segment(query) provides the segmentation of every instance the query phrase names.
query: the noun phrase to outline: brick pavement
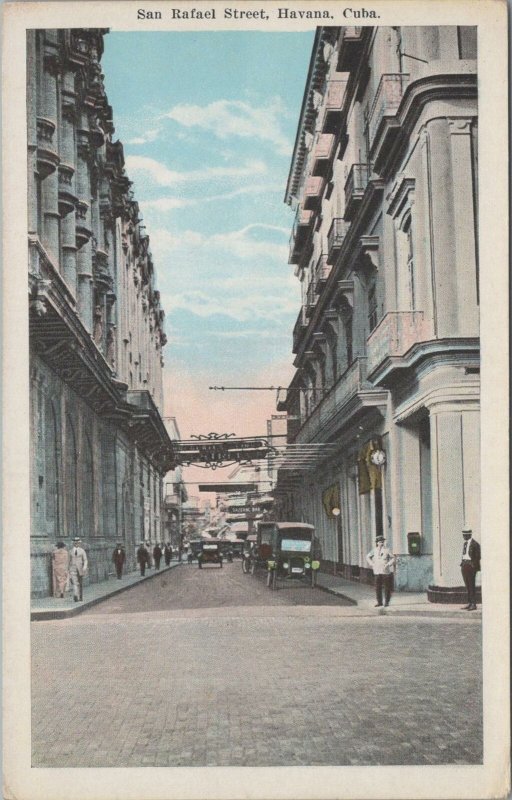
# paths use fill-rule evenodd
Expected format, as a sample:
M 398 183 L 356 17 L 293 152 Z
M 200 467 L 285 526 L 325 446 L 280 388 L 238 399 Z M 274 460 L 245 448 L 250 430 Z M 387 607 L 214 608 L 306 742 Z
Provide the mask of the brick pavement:
M 87 767 L 184 766 L 369 765 L 482 763 L 481 695 L 468 698 L 466 686 L 481 686 L 481 628 L 478 621 L 376 616 L 349 606 L 297 604 L 295 597 L 268 606 L 269 591 L 261 592 L 250 578 L 243 583 L 235 565 L 202 582 L 213 603 L 222 596 L 222 606 L 207 607 L 207 593 L 195 608 L 166 608 L 164 600 L 176 587 L 159 579 L 129 591 L 71 620 L 32 623 L 33 663 L 33 765 Z M 173 572 L 181 599 L 198 595 L 196 571 L 181 569 Z M 132 609 L 129 598 L 139 592 L 138 608 Z M 231 588 L 231 604 L 225 601 Z M 247 595 L 255 596 L 251 607 Z M 141 609 L 140 594 L 146 598 Z

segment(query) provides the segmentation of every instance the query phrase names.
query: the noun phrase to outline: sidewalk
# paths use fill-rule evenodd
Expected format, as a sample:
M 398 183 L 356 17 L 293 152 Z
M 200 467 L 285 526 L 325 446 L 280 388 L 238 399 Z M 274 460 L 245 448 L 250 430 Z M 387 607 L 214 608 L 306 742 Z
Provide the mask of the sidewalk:
M 479 610 L 470 612 L 461 609 L 461 604 L 452 604 L 432 603 L 428 601 L 426 593 L 396 592 L 392 594 L 390 606 L 386 608 L 375 608 L 376 598 L 373 585 L 348 580 L 341 577 L 322 572 L 317 572 L 317 585 L 320 589 L 345 598 L 362 610 L 370 609 L 377 614 L 417 616 L 428 616 L 473 619 L 482 620 L 481 606 L 477 606 Z
M 108 580 L 85 586 L 83 590 L 83 602 L 74 602 L 70 592 L 64 599 L 51 597 L 32 599 L 31 604 L 31 621 L 62 619 L 72 617 L 106 599 L 116 595 L 138 584 L 163 574 L 167 571 L 179 566 L 181 562 L 174 560 L 168 567 L 164 565 L 159 571 L 153 568 L 147 569 L 146 574 L 143 578 L 138 570 L 122 576 L 120 581 L 115 576 Z

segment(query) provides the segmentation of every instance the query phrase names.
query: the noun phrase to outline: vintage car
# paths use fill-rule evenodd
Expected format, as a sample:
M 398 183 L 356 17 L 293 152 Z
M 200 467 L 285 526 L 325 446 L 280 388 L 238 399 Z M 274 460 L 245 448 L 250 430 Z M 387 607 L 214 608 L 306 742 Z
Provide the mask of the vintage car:
M 202 547 L 202 540 L 191 540 L 188 547 L 187 559 L 188 563 L 192 563 L 194 559 L 197 559 Z
M 204 564 L 209 564 L 218 563 L 222 569 L 223 563 L 223 558 L 220 540 L 206 539 L 201 542 L 201 549 L 198 555 L 198 565 L 201 570 Z
M 314 526 L 300 522 L 275 522 L 264 524 L 272 526 L 262 532 L 263 539 L 268 537 L 269 553 L 267 560 L 267 584 L 269 588 L 276 589 L 278 580 L 305 579 L 314 586 L 316 582 L 316 575 L 320 565 L 317 555 L 317 547 Z M 261 543 L 259 547 L 261 554 Z

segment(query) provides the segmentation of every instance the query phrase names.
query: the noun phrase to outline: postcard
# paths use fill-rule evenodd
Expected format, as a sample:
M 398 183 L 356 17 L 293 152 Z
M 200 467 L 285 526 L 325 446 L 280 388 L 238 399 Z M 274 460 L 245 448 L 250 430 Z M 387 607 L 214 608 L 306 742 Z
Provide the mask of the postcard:
M 10 2 L 3 4 L 3 331 L 4 797 L 13 800 L 443 799 L 505 797 L 510 788 L 508 511 L 507 98 L 507 5 L 495 0 L 351 3 L 289 0 L 65 2 Z

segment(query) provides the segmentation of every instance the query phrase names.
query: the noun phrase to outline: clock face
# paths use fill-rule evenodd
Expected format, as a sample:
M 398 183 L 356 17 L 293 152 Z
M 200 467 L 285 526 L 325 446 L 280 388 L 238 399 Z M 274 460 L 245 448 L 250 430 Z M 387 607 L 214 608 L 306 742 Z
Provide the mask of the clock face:
M 377 466 L 382 466 L 386 460 L 386 456 L 384 450 L 376 450 L 371 453 L 370 459 L 373 464 Z

